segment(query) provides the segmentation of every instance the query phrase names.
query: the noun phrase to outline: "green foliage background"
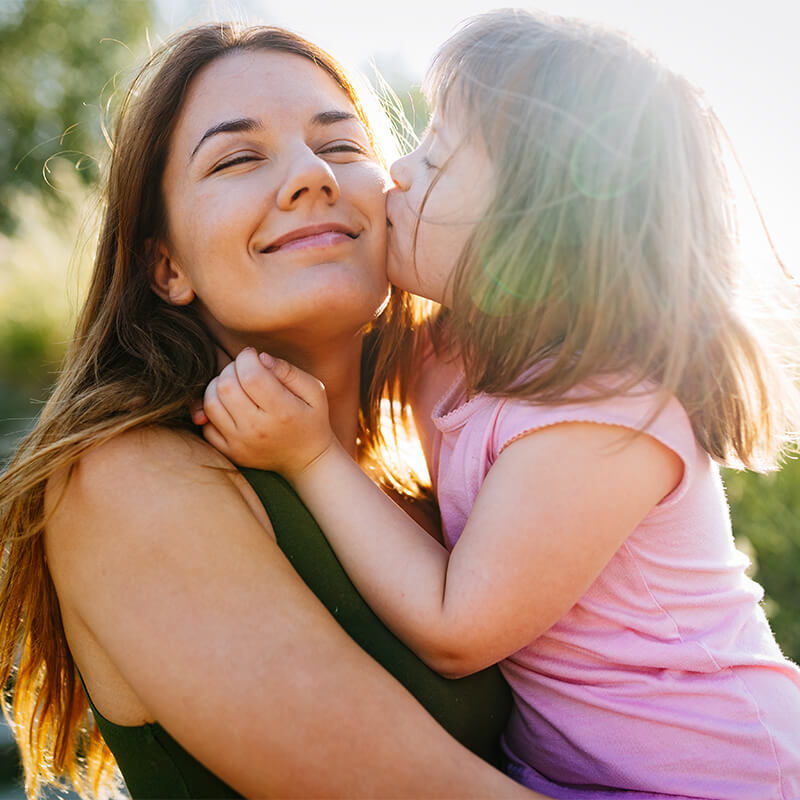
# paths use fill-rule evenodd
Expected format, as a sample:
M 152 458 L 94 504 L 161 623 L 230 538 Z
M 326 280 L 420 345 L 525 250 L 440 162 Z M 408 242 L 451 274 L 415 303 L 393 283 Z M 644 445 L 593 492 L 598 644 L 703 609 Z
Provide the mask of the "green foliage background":
M 800 565 L 800 460 L 795 459 L 787 462 L 779 472 L 763 475 L 725 470 L 724 477 L 730 505 L 734 531 L 739 547 L 752 556 L 754 577 L 766 588 L 765 608 L 776 636 L 786 655 L 800 664 L 800 581 L 797 576 Z
M 0 239 L 0 454 L 26 425 L 35 408 L 28 400 L 43 398 L 70 332 L 71 298 L 67 296 L 64 272 L 73 251 L 73 240 L 79 225 L 79 208 L 87 205 L 90 190 L 99 176 L 99 165 L 109 150 L 103 130 L 117 82 L 127 83 L 127 73 L 146 52 L 146 38 L 155 13 L 151 0 L 2 0 L 0 7 Z
M 63 211 L 63 198 L 59 192 L 50 190 L 45 180 L 54 157 L 66 159 L 76 167 L 81 180 L 88 185 L 98 177 L 97 155 L 101 150 L 102 133 L 100 124 L 106 103 L 112 93 L 118 69 L 133 64 L 130 49 L 139 50 L 154 13 L 148 0 L 4 0 L 0 5 L 0 196 L 0 232 L 11 233 L 20 219 L 16 201 L 19 190 L 34 193 L 56 211 Z

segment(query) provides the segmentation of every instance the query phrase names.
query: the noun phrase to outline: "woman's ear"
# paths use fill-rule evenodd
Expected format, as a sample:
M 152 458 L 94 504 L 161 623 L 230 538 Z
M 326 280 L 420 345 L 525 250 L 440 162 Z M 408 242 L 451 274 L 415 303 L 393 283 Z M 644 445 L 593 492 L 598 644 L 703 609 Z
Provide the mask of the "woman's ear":
M 167 303 L 180 306 L 189 304 L 194 300 L 195 294 L 188 276 L 182 267 L 172 259 L 164 242 L 153 243 L 152 246 L 154 251 L 153 256 L 154 262 L 151 275 L 151 287 L 154 292 Z

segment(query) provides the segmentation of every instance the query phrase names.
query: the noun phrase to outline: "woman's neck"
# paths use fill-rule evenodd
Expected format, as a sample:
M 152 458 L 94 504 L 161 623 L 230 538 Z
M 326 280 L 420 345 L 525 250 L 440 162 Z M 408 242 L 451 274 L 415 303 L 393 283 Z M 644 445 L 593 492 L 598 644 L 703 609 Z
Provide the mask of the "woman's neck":
M 356 442 L 359 430 L 358 419 L 360 400 L 360 370 L 362 342 L 359 336 L 344 353 L 341 348 L 325 353 L 315 353 L 306 358 L 299 354 L 295 357 L 287 359 L 315 377 L 324 384 L 328 402 L 330 423 L 334 433 L 345 448 L 355 459 L 356 455 Z

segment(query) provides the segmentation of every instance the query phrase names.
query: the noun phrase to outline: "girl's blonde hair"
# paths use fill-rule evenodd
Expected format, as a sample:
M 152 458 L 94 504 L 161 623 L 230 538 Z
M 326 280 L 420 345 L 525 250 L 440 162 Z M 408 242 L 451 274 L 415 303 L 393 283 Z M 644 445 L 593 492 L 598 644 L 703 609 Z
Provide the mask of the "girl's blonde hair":
M 427 77 L 426 90 L 433 108 L 446 116 L 449 103 L 458 103 L 467 121 L 465 129 L 481 137 L 494 168 L 497 189 L 486 213 L 475 229 L 452 274 L 453 308 L 440 314 L 434 331 L 458 347 L 463 358 L 469 390 L 551 403 L 569 402 L 567 394 L 602 373 L 619 376 L 619 384 L 595 397 L 626 391 L 643 381 L 655 381 L 681 400 L 701 446 L 720 463 L 768 469 L 797 425 L 799 401 L 790 376 L 766 351 L 736 307 L 740 268 L 731 193 L 724 164 L 722 127 L 697 90 L 621 35 L 576 21 L 507 9 L 473 17 L 440 48 Z
M 169 140 L 190 82 L 201 68 L 228 53 L 246 50 L 277 50 L 310 59 L 343 89 L 358 113 L 374 145 L 373 133 L 353 86 L 338 63 L 324 51 L 288 31 L 270 27 L 241 27 L 219 23 L 194 28 L 169 39 L 150 59 L 133 82 L 119 111 L 104 199 L 104 212 L 91 282 L 59 380 L 32 433 L 24 440 L 0 481 L 0 538 L 4 550 L 0 583 L 0 678 L 7 692 L 13 692 L 12 722 L 21 751 L 28 796 L 36 795 L 43 787 L 67 775 L 83 796 L 114 793 L 114 760 L 92 719 L 63 631 L 57 596 L 47 568 L 43 543 L 45 487 L 54 473 L 70 468 L 85 452 L 129 429 L 155 424 L 191 429 L 188 407 L 218 370 L 214 341 L 193 306 L 175 307 L 159 299 L 149 288 L 154 254 L 150 243 L 164 236 L 165 212 L 160 188 Z M 403 337 L 389 334 L 383 344 L 379 334 L 409 328 L 413 304 L 407 295 L 393 290 L 387 309 L 368 334 L 363 352 L 359 442 L 363 453 L 380 452 L 380 392 L 368 383 L 377 362 L 387 362 L 386 348 Z

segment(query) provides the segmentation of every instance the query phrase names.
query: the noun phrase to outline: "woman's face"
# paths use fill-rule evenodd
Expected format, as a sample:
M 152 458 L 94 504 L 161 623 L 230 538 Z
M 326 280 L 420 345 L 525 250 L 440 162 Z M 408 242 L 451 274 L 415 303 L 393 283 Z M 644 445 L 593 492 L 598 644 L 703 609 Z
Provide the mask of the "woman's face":
M 193 78 L 173 133 L 162 185 L 167 215 L 167 238 L 161 243 L 153 288 L 176 305 L 195 301 L 218 342 L 232 353 L 249 343 L 273 348 L 274 352 L 354 334 L 373 318 L 386 299 L 388 285 L 385 270 L 386 221 L 384 195 L 387 176 L 376 160 L 364 127 L 345 93 L 328 74 L 301 56 L 266 50 L 229 54 L 207 65 Z

